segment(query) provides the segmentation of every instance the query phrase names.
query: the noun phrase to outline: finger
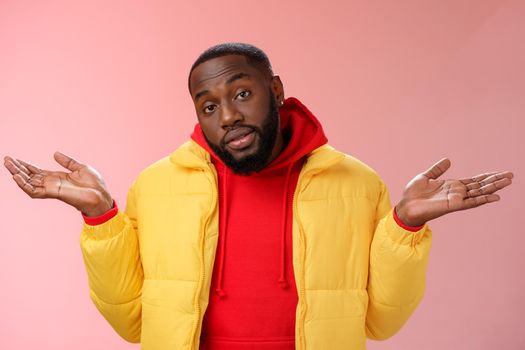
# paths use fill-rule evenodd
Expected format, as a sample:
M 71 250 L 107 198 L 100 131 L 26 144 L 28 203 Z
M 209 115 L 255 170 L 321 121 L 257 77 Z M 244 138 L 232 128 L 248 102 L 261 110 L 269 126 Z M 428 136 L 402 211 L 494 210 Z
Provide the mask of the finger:
M 500 172 L 490 176 L 480 181 L 480 185 L 483 186 L 490 183 L 498 180 L 507 178 L 509 180 L 513 178 L 513 173 L 508 171 L 504 172 Z
M 27 173 L 20 168 L 13 160 L 14 159 L 9 159 L 4 162 L 4 165 L 9 171 L 12 175 L 18 174 L 22 174 L 27 177 L 29 176 L 29 173 Z
M 19 187 L 27 194 L 32 198 L 36 195 L 36 191 L 34 186 L 33 186 L 28 182 L 19 174 L 15 174 L 14 176 L 13 174 L 13 178 Z
M 15 164 L 16 165 L 25 173 L 29 175 L 31 174 L 31 172 L 28 168 L 18 161 L 18 159 L 14 159 L 13 161 Z
M 497 172 L 487 172 L 489 173 L 485 173 L 474 176 L 475 177 L 460 179 L 459 181 L 466 185 L 471 183 L 480 181 L 490 176 L 499 173 Z
M 20 176 L 25 182 L 29 183 L 31 177 L 23 172 L 19 172 L 16 174 L 14 174 Z
M 476 176 L 472 178 L 473 182 L 466 184 L 467 190 L 478 189 L 492 182 L 507 178 L 509 179 L 513 179 L 513 173 L 508 171 L 500 172 L 488 173 Z
M 468 191 L 467 193 L 468 197 L 472 197 L 489 194 L 493 193 L 505 187 L 509 186 L 512 182 L 513 181 L 509 178 L 505 177 L 501 179 L 487 184 L 478 188 L 473 189 Z
M 468 191 L 477 189 L 481 188 L 481 186 L 479 182 L 474 182 L 467 184 L 466 187 Z
M 447 158 L 444 158 L 439 161 L 433 165 L 427 170 L 423 173 L 423 175 L 430 179 L 436 179 L 449 169 L 451 165 L 451 161 Z
M 9 171 L 9 167 L 13 168 L 13 166 L 19 169 L 16 170 L 18 171 L 22 171 L 29 175 L 31 173 L 25 167 L 14 159 L 8 156 L 5 156 L 4 159 L 4 164 Z
M 500 199 L 500 196 L 496 194 L 490 194 L 486 195 L 478 196 L 471 198 L 465 199 L 463 202 L 463 207 L 461 208 L 462 210 L 476 207 L 489 203 L 497 201 Z
M 62 166 L 72 171 L 75 171 L 81 169 L 84 165 L 80 163 L 74 159 L 58 151 L 54 153 L 54 157 L 57 162 Z
M 35 174 L 40 173 L 44 173 L 45 171 L 41 169 L 36 166 L 26 162 L 19 159 L 17 159 L 18 162 L 26 167 L 30 172 Z

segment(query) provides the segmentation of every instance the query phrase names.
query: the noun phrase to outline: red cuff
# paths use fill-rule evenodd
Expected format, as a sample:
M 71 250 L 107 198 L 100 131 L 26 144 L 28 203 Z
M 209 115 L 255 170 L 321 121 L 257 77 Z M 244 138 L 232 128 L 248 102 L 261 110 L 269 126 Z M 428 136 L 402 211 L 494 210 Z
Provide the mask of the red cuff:
M 102 224 L 108 221 L 115 216 L 118 212 L 118 208 L 115 200 L 113 200 L 113 205 L 112 209 L 109 210 L 103 214 L 93 217 L 89 217 L 85 215 L 81 212 L 83 218 L 86 224 L 93 226 Z
M 396 209 L 394 206 L 393 215 L 394 219 L 398 225 L 404 229 L 412 232 L 416 232 L 423 228 L 424 224 L 420 226 L 415 227 L 404 224 L 401 220 L 401 219 L 397 216 Z

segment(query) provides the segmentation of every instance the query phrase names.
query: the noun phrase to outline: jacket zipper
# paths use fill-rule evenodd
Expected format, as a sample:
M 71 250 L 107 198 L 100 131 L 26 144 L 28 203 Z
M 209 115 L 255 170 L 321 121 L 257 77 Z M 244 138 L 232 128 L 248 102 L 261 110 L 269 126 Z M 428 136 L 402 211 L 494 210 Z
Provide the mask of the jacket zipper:
M 217 187 L 216 178 L 214 174 L 212 184 L 212 206 L 206 218 L 204 223 L 200 247 L 200 256 L 199 256 L 201 265 L 200 278 L 195 296 L 194 306 L 196 310 L 196 315 L 194 324 L 192 328 L 192 334 L 190 338 L 190 349 L 194 349 L 196 342 L 197 330 L 199 326 L 201 316 L 200 295 L 202 290 L 202 286 L 204 282 L 206 276 L 204 263 L 204 252 L 206 231 L 214 208 L 217 201 Z M 204 172 L 208 172 L 205 169 Z
M 305 255 L 306 251 L 305 246 L 305 238 L 304 233 L 301 222 L 299 218 L 297 207 L 297 191 L 295 191 L 293 198 L 293 215 L 298 224 L 299 232 L 299 246 L 300 248 L 299 255 L 302 266 L 301 267 L 301 279 L 299 285 L 299 297 L 301 310 L 299 323 L 299 339 L 298 346 L 295 347 L 298 350 L 306 349 L 304 332 L 305 326 L 305 316 L 306 312 L 305 293 Z M 298 184 L 305 181 L 301 179 L 305 176 L 298 180 Z M 301 185 L 296 187 L 301 191 L 302 191 Z

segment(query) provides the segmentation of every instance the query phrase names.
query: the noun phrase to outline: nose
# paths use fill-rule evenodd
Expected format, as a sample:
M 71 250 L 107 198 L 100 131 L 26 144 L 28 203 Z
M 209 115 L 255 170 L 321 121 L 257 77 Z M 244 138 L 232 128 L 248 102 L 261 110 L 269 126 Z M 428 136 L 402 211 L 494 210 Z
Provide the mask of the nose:
M 241 112 L 232 104 L 231 103 L 229 104 L 227 103 L 222 105 L 220 119 L 221 127 L 224 128 L 228 129 L 235 125 L 237 123 L 243 120 L 243 116 Z

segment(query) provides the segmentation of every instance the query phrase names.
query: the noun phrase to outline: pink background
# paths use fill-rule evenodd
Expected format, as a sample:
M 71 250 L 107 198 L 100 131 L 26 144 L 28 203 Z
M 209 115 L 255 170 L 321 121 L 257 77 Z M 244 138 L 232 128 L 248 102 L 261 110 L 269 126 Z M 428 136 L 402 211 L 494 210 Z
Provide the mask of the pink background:
M 58 149 L 96 167 L 104 176 L 114 198 L 123 207 L 128 186 L 141 169 L 169 153 L 188 138 L 196 118 L 186 86 L 187 73 L 195 57 L 207 47 L 222 41 L 246 41 L 264 48 L 284 83 L 286 95 L 299 97 L 322 121 L 331 144 L 376 168 L 388 185 L 395 205 L 407 181 L 442 157 L 449 156 L 454 164 L 445 177 L 465 177 L 488 171 L 512 169 L 516 177 L 511 188 L 502 191 L 502 201 L 467 212 L 455 213 L 431 223 L 434 233 L 426 296 L 412 318 L 398 334 L 386 342 L 368 342 L 369 349 L 524 349 L 524 252 L 523 205 L 518 204 L 523 195 L 525 103 L 525 3 L 521 1 L 481 0 L 383 1 L 161 1 L 0 1 L 0 152 L 33 162 L 45 168 L 59 169 L 51 155 Z M 88 296 L 87 282 L 79 246 L 81 214 L 61 202 L 32 200 L 15 185 L 6 169 L 0 170 L 0 311 L 0 349 L 139 349 L 121 340 L 98 313 Z

